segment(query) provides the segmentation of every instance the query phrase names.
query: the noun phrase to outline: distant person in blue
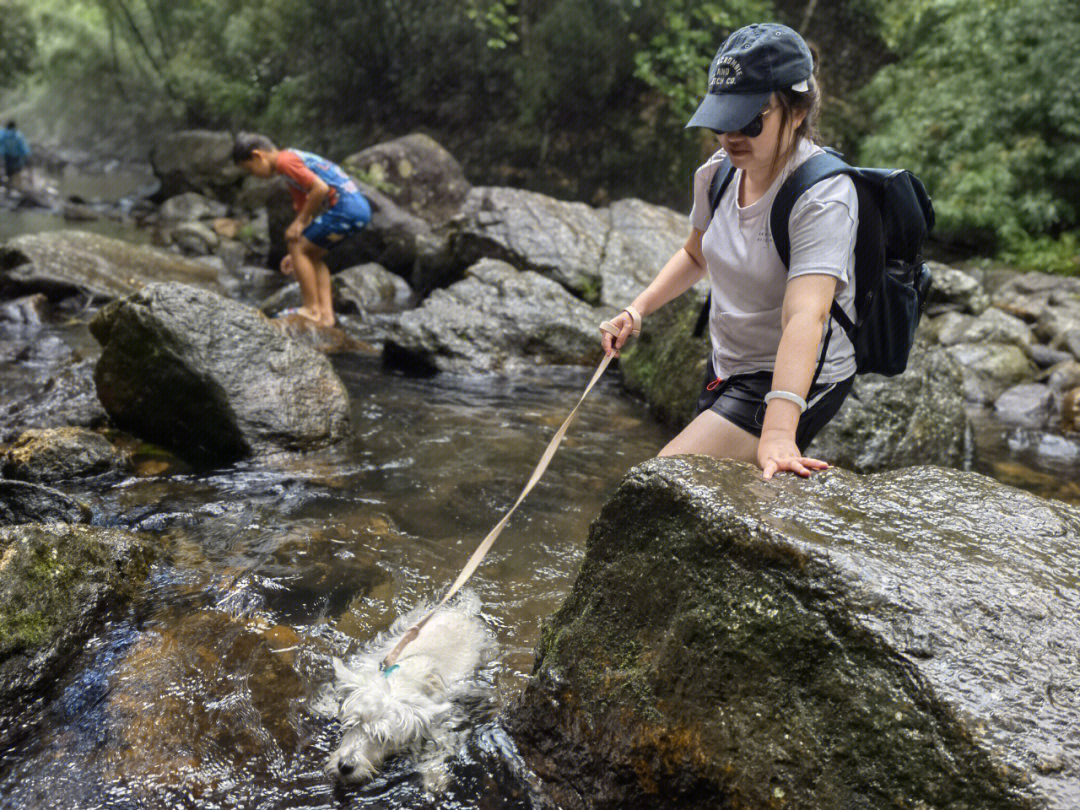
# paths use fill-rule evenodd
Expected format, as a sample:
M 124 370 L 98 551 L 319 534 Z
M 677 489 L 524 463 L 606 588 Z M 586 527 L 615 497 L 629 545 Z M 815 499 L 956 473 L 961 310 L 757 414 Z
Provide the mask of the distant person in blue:
M 5 183 L 10 186 L 15 187 L 15 178 L 27 165 L 31 152 L 29 145 L 22 133 L 17 129 L 16 122 L 12 120 L 7 122 L 6 126 L 0 133 L 0 152 L 3 156 Z
M 324 260 L 327 251 L 346 237 L 366 227 L 371 217 L 370 205 L 353 180 L 337 165 L 315 154 L 295 149 L 279 149 L 265 136 L 254 134 L 240 134 L 235 141 L 233 156 L 235 162 L 252 175 L 267 179 L 278 173 L 284 177 L 292 196 L 296 217 L 285 232 L 289 253 L 281 263 L 282 272 L 295 274 L 300 287 L 303 305 L 297 312 L 323 326 L 334 326 L 334 318 L 329 270 Z

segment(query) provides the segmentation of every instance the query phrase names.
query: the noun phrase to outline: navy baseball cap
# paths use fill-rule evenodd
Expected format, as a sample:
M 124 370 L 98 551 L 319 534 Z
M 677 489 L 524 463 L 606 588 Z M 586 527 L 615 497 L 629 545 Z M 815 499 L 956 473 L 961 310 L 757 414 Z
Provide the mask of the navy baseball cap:
M 731 132 L 746 127 L 764 107 L 773 91 L 785 89 L 806 93 L 813 70 L 813 58 L 808 46 L 799 34 L 787 26 L 773 23 L 748 25 L 732 33 L 721 46 L 710 66 L 708 92 L 686 127 L 705 127 L 718 132 Z

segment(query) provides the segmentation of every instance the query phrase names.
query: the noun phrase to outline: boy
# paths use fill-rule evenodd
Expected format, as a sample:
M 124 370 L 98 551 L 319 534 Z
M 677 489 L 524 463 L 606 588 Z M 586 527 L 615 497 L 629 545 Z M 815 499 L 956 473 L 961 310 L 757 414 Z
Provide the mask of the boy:
M 285 232 L 289 252 L 281 264 L 283 273 L 295 272 L 304 304 L 297 312 L 323 326 L 334 326 L 334 319 L 329 270 L 324 261 L 326 252 L 347 236 L 363 228 L 371 219 L 370 204 L 350 177 L 337 165 L 314 154 L 294 149 L 279 150 L 267 137 L 256 134 L 241 134 L 235 139 L 233 161 L 252 175 L 265 179 L 280 173 L 287 182 L 297 215 Z

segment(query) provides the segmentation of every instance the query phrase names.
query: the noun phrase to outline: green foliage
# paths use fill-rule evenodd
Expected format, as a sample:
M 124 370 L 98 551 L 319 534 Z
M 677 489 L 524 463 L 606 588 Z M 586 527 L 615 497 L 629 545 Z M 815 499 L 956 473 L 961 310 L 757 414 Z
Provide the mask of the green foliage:
M 986 237 L 1018 258 L 1046 254 L 1047 242 L 1038 235 L 1053 235 L 1080 225 L 1080 202 L 1074 190 L 1080 182 L 1080 61 L 1075 58 L 1074 43 L 1080 40 L 1080 6 L 1072 0 L 940 0 L 920 6 L 903 41 L 909 49 L 900 62 L 881 70 L 868 89 L 866 100 L 875 107 L 874 132 L 863 144 L 861 159 L 866 163 L 900 165 L 912 169 L 924 180 L 934 199 L 940 234 L 987 245 Z
M 698 134 L 682 129 L 705 89 L 707 66 L 725 34 L 750 21 L 805 15 L 810 5 L 768 0 L 305 0 L 0 0 L 0 83 L 32 69 L 32 80 L 20 83 L 20 99 L 42 99 L 37 117 L 59 133 L 83 132 L 103 152 L 178 126 L 261 130 L 278 140 L 342 158 L 373 142 L 417 130 L 430 133 L 461 160 L 473 181 L 515 185 L 595 203 L 630 195 L 685 208 L 690 174 L 703 155 Z M 1080 220 L 1080 63 L 1071 49 L 1080 38 L 1080 5 L 1073 0 L 819 0 L 813 20 L 863 20 L 899 57 L 879 73 L 860 97 L 851 93 L 884 58 L 856 58 L 830 39 L 822 68 L 836 65 L 840 96 L 827 99 L 826 126 L 850 153 L 858 138 L 860 163 L 910 167 L 928 184 L 938 212 L 938 235 L 985 250 L 994 249 L 1030 266 L 1070 268 Z
M 771 18 L 771 3 L 766 0 L 726 0 L 722 2 L 692 2 L 688 0 L 664 3 L 660 26 L 635 54 L 635 76 L 663 96 L 668 115 L 673 119 L 685 123 L 692 115 L 700 101 L 707 82 L 707 69 L 719 46 L 727 35 L 738 28 L 755 21 Z
M 1065 275 L 1080 275 L 1080 229 L 1060 234 L 1057 238 L 1044 235 L 1033 237 L 1026 235 L 1016 239 L 1002 252 L 1000 258 L 1010 264 L 1029 269 L 1047 273 L 1055 273 Z
M 12 84 L 31 68 L 36 52 L 36 29 L 27 5 L 17 0 L 0 0 L 0 86 Z
M 519 17 L 510 11 L 517 4 L 517 0 L 466 0 L 466 16 L 477 25 L 478 29 L 488 34 L 487 47 L 494 49 L 505 49 L 508 45 L 520 41 L 515 28 L 520 21 Z

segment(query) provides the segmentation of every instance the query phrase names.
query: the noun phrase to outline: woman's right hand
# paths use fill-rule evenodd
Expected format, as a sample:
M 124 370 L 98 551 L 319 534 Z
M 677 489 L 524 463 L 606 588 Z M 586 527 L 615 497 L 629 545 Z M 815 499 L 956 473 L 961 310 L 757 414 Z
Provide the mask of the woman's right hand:
M 631 335 L 633 330 L 633 321 L 629 313 L 625 310 L 610 320 L 611 324 L 620 330 L 618 336 L 612 334 L 601 329 L 602 339 L 602 345 L 606 355 L 618 357 L 619 351 Z

